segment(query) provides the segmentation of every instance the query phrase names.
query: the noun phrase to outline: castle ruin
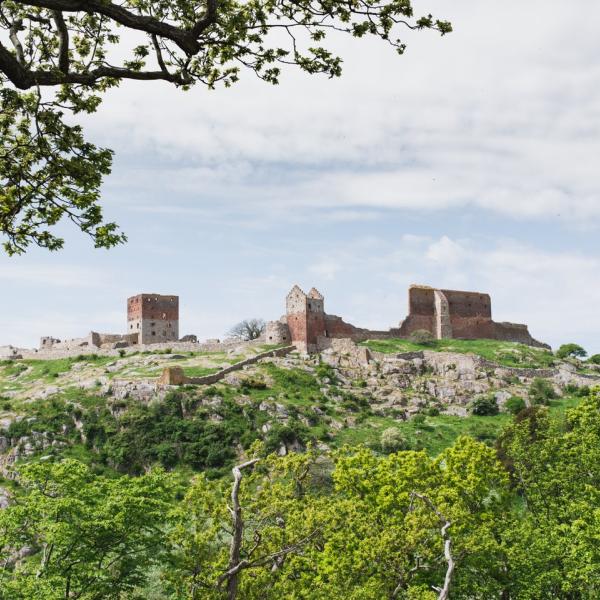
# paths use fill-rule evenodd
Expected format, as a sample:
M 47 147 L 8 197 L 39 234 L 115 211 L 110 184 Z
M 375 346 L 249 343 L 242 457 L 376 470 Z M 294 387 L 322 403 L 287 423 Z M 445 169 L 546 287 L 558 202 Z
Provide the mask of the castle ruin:
M 127 334 L 114 334 L 100 333 L 92 331 L 87 336 L 65 340 L 61 340 L 50 336 L 41 337 L 39 351 L 63 351 L 68 352 L 80 349 L 91 349 L 95 348 L 116 349 L 137 345 L 142 345 L 175 342 L 179 341 L 179 297 L 174 295 L 162 295 L 154 293 L 142 293 L 127 299 Z M 189 342 L 196 338 L 192 336 L 185 336 L 184 342 Z
M 530 336 L 527 325 L 493 321 L 489 294 L 474 292 L 436 289 L 428 286 L 411 285 L 408 292 L 409 315 L 396 327 L 383 332 L 359 328 L 334 315 L 326 314 L 324 307 L 324 296 L 314 287 L 306 294 L 296 284 L 286 297 L 286 315 L 279 320 L 268 323 L 265 336 L 268 343 L 285 343 L 290 340 L 299 349 L 305 352 L 314 352 L 329 347 L 331 339 L 348 338 L 356 342 L 371 339 L 407 338 L 417 330 L 427 330 L 437 339 L 451 338 L 458 339 L 492 339 L 522 343 L 530 346 L 547 347 Z
M 541 347 L 549 347 L 534 339 L 529 333 L 527 325 L 494 321 L 492 317 L 491 298 L 486 293 L 440 289 L 422 285 L 410 285 L 408 292 L 408 315 L 398 326 L 382 331 L 361 328 L 347 322 L 338 316 L 326 313 L 323 296 L 314 286 L 307 294 L 295 284 L 286 297 L 286 313 L 280 320 L 268 322 L 259 342 L 282 345 L 293 345 L 303 352 L 316 352 L 331 347 L 334 340 L 344 339 L 356 342 L 372 339 L 409 338 L 415 331 L 426 330 L 436 339 L 494 339 Z M 123 348 L 163 344 L 165 348 L 180 346 L 188 350 L 200 345 L 196 336 L 188 335 L 179 340 L 179 296 L 142 293 L 127 299 L 127 331 L 123 334 L 107 334 L 91 332 L 85 337 L 62 341 L 51 336 L 41 337 L 39 352 L 57 352 L 70 353 L 79 352 L 83 349 L 112 351 Z M 205 344 L 221 346 L 219 340 L 208 340 Z M 236 340 L 226 340 L 229 345 Z
M 179 296 L 142 293 L 127 299 L 127 311 L 128 333 L 132 335 L 137 334 L 137 344 L 148 344 L 175 341 L 179 340 Z

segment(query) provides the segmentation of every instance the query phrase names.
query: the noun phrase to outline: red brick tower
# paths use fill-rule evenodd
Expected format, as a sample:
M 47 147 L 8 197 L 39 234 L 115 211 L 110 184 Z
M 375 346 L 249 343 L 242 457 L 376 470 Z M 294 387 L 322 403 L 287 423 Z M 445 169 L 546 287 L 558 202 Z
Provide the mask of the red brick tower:
M 307 352 L 311 352 L 317 350 L 317 337 L 326 335 L 326 330 L 324 306 L 324 297 L 313 287 L 307 295 L 295 284 L 286 299 L 286 310 L 288 326 L 290 331 L 292 342 L 300 349 Z
M 138 334 L 138 344 L 147 344 L 176 341 L 179 339 L 179 296 L 152 294 L 140 294 L 127 299 L 128 334 Z

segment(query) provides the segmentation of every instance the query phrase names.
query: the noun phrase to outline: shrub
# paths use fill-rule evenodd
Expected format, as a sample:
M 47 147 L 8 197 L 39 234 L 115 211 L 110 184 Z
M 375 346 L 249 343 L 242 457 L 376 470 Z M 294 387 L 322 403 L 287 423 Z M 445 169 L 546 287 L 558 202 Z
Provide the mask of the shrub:
M 426 419 L 425 415 L 421 414 L 422 413 L 417 413 L 412 417 L 411 422 L 416 425 L 421 425 L 425 423 Z
M 440 409 L 437 407 L 433 406 L 433 407 L 428 408 L 427 413 L 428 416 L 433 416 L 431 417 L 438 416 L 440 413 Z
M 526 404 L 523 398 L 516 396 L 512 396 L 508 398 L 505 404 L 507 411 L 514 415 L 519 413 L 526 408 Z
M 589 359 L 589 363 L 590 361 L 593 365 L 594 364 L 600 365 L 600 354 L 594 354 Z
M 124 357 L 126 353 L 127 352 L 123 349 L 119 349 L 118 352 L 118 353 L 120 357 Z
M 581 358 L 587 356 L 586 350 L 579 345 L 572 343 L 568 343 L 560 346 L 556 352 L 556 356 L 561 359 L 572 357 L 573 358 Z
M 399 429 L 395 427 L 391 427 L 386 429 L 382 432 L 380 440 L 381 450 L 387 454 L 407 449 L 408 447 L 408 442 Z
M 436 340 L 430 331 L 424 329 L 420 329 L 416 330 L 410 334 L 409 339 L 412 343 L 428 346 L 433 345 Z
M 531 382 L 529 389 L 529 395 L 532 405 L 548 405 L 550 400 L 555 399 L 557 395 L 552 384 L 547 380 L 537 377 Z
M 564 392 L 570 395 L 577 397 L 585 397 L 589 396 L 590 392 L 590 387 L 586 385 L 581 386 L 571 383 L 564 385 Z
M 246 392 L 253 389 L 256 390 L 262 390 L 267 389 L 267 385 L 265 381 L 257 377 L 248 377 L 242 381 L 240 387 L 242 391 Z
M 367 383 L 364 379 L 359 379 L 357 380 L 356 380 L 352 383 L 353 387 L 362 388 L 366 388 L 368 384 Z
M 479 416 L 487 416 L 496 415 L 499 413 L 499 409 L 498 404 L 496 398 L 492 395 L 487 396 L 483 396 L 475 399 L 471 404 L 471 414 Z

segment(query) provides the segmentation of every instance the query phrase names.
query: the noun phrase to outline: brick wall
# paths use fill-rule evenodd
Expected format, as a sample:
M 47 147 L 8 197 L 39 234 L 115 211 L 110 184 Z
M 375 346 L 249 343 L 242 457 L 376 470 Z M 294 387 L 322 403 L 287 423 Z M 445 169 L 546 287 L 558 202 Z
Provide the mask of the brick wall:
M 173 341 L 179 340 L 179 301 L 178 296 L 153 294 L 141 294 L 127 299 L 127 313 L 128 317 L 127 334 L 138 334 L 138 344 L 148 344 Z

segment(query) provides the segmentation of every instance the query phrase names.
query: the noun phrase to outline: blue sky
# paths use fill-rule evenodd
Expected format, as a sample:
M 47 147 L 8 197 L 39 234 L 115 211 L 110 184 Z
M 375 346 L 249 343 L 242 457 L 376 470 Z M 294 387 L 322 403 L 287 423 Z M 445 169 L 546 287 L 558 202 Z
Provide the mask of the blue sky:
M 406 315 L 406 291 L 410 282 L 490 292 L 495 319 L 528 323 L 533 336 L 555 345 L 572 340 L 600 353 L 600 122 L 599 5 L 591 0 L 516 2 L 421 0 L 416 12 L 430 11 L 452 21 L 456 32 L 442 39 L 430 32 L 406 33 L 407 53 L 401 58 L 379 43 L 333 38 L 332 45 L 344 55 L 344 78 L 335 81 L 288 72 L 275 89 L 247 75 L 231 90 L 179 92 L 161 84 L 125 85 L 109 94 L 99 113 L 84 124 L 91 139 L 116 151 L 113 175 L 106 180 L 103 202 L 109 217 L 118 221 L 129 236 L 128 245 L 108 252 L 96 250 L 72 228 L 65 227 L 66 249 L 54 255 L 35 250 L 20 258 L 0 257 L 0 286 L 4 292 L 0 320 L 0 344 L 34 346 L 41 335 L 72 337 L 94 330 L 125 330 L 125 297 L 143 291 L 180 294 L 182 334 L 195 333 L 202 338 L 219 337 L 235 322 L 251 315 L 277 319 L 284 310 L 284 295 L 293 284 L 318 287 L 325 294 L 327 310 L 362 326 L 383 328 L 395 325 Z

